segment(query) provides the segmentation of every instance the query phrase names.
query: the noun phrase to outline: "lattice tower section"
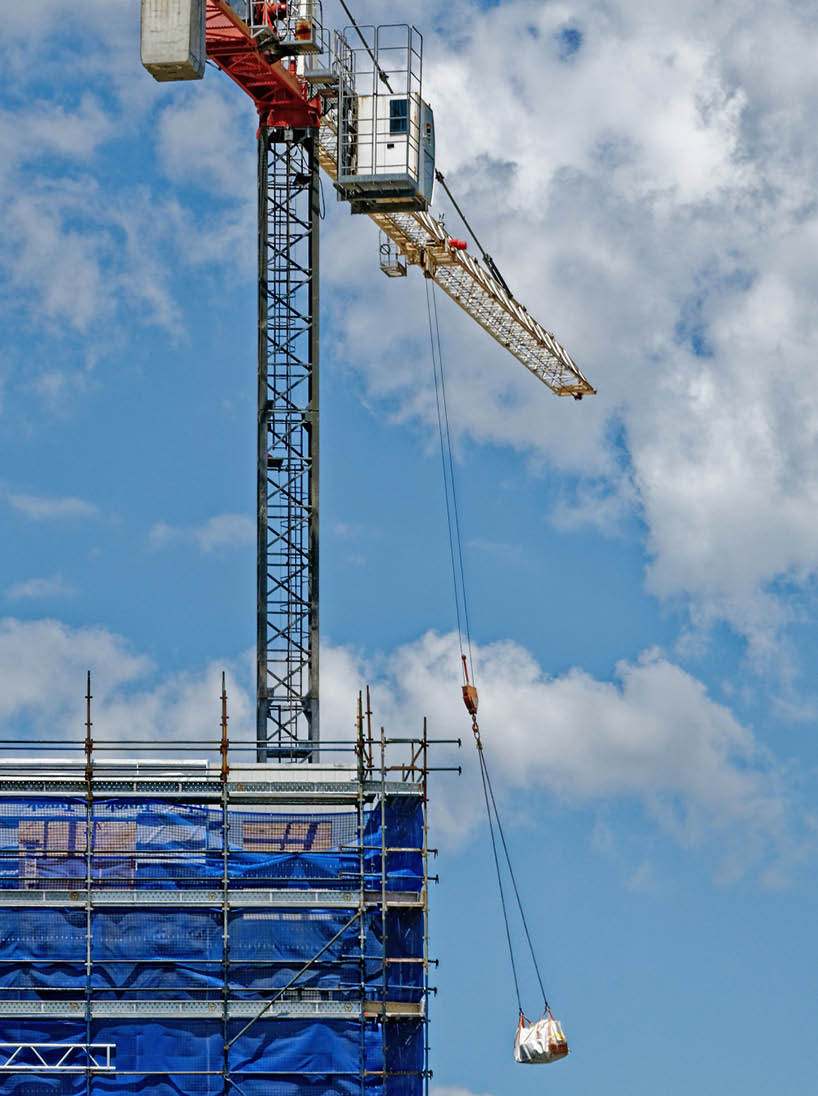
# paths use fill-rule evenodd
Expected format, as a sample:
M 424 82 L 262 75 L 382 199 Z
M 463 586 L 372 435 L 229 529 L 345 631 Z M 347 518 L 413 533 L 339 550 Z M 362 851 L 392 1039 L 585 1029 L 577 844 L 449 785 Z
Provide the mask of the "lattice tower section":
M 317 140 L 314 132 L 261 128 L 258 143 L 259 236 L 258 451 L 258 547 L 257 726 L 258 760 L 311 758 L 310 744 L 318 741 L 318 245 L 319 206 Z

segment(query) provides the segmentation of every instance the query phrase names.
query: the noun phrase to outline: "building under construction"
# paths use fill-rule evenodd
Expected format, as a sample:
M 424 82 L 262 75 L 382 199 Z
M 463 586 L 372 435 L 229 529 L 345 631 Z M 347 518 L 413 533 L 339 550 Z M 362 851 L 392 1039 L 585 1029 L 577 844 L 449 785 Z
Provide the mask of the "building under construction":
M 256 726 L 245 741 L 228 741 L 225 707 L 220 739 L 183 743 L 105 741 L 104 726 L 92 734 L 90 701 L 84 742 L 0 743 L 0 1091 L 3 1096 L 304 1096 L 421 1096 L 428 1088 L 428 889 L 426 804 L 430 741 L 372 736 L 368 704 L 359 706 L 357 739 L 331 741 L 319 733 L 318 612 L 318 408 L 320 170 L 325 171 L 340 200 L 378 225 L 376 260 L 390 279 L 420 267 L 427 281 L 435 381 L 442 375 L 435 284 L 555 393 L 579 399 L 595 391 L 560 344 L 519 303 L 464 219 L 482 258 L 474 258 L 429 210 L 436 181 L 463 215 L 435 162 L 434 119 L 423 88 L 422 35 L 409 25 L 326 30 L 320 0 L 142 0 L 142 62 L 157 80 L 199 79 L 208 60 L 251 97 L 258 111 L 258 573 Z M 474 718 L 477 696 L 466 676 L 467 705 Z
M 157 1096 L 292 1096 L 304 1093 L 418 1096 L 426 1085 L 428 996 L 427 739 L 392 741 L 381 732 L 375 739 L 360 720 L 358 741 L 330 744 L 334 763 L 267 764 L 235 762 L 225 735 L 210 759 L 180 761 L 180 746 L 166 747 L 177 759 L 157 760 L 162 743 L 63 742 L 61 758 L 54 760 L 55 743 L 40 743 L 45 758 L 5 759 L 0 784 L 0 1088 L 7 1096 L 97 1096 L 113 1092 Z M 205 742 L 184 747 L 201 756 Z

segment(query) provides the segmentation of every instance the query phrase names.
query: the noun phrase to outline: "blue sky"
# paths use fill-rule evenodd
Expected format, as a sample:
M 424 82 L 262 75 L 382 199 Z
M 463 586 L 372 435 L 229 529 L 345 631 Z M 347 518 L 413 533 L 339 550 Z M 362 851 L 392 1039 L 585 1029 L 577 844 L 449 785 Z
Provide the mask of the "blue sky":
M 545 1075 L 512 1062 L 515 1005 L 471 751 L 461 751 L 464 776 L 437 778 L 433 814 L 441 882 L 433 894 L 433 950 L 441 959 L 431 1035 L 436 1096 L 501 1096 L 539 1092 L 647 1094 L 812 1092 L 815 1077 L 816 595 L 818 515 L 815 146 L 817 17 L 802 4 L 663 3 L 571 3 L 426 1 L 389 16 L 413 19 L 425 34 L 425 95 L 435 107 L 439 164 L 522 302 L 569 350 L 600 394 L 581 403 L 558 400 L 440 295 L 483 731 L 553 1004 L 575 1053 Z M 9 734 L 80 734 L 85 668 L 94 668 L 99 729 L 201 737 L 218 725 L 218 673 L 228 670 L 234 725 L 251 732 L 254 622 L 255 364 L 255 115 L 240 93 L 215 70 L 193 87 L 157 86 L 139 66 L 138 5 L 82 1 L 4 12 L 0 106 L 0 529 L 0 715 Z M 359 684 L 372 682 L 378 718 L 396 731 L 417 728 L 424 713 L 440 736 L 470 734 L 461 703 L 422 278 L 388 281 L 379 273 L 375 227 L 337 205 L 325 181 L 322 330 L 322 599 L 324 732 L 348 729 Z M 357 2 L 361 20 L 377 21 L 381 5 Z M 324 0 L 328 23 L 342 24 L 341 7 Z M 539 1005 L 527 974 L 527 1007 Z

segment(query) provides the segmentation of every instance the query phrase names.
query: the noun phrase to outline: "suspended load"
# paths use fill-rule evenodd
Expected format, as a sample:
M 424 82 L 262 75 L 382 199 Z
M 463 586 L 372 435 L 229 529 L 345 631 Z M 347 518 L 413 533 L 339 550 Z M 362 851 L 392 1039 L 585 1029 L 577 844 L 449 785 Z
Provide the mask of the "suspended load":
M 547 1001 L 543 982 L 513 869 L 489 774 L 477 718 L 478 702 L 477 690 L 469 678 L 469 662 L 465 653 L 461 653 L 465 681 L 462 690 L 463 700 L 472 720 L 472 728 L 476 743 L 493 854 L 515 988 L 519 1010 L 519 1020 L 514 1045 L 515 1062 L 526 1064 L 547 1064 L 560 1060 L 570 1053 L 560 1022 L 554 1019 Z M 540 1020 L 532 1025 L 526 1018 L 523 1011 L 500 861 L 495 825 L 518 908 L 534 969 L 544 1001 L 544 1011 Z
M 516 1062 L 526 1064 L 547 1064 L 560 1060 L 568 1055 L 569 1049 L 559 1021 L 554 1019 L 548 1008 L 543 1018 L 531 1025 L 521 1012 L 514 1044 L 514 1056 Z

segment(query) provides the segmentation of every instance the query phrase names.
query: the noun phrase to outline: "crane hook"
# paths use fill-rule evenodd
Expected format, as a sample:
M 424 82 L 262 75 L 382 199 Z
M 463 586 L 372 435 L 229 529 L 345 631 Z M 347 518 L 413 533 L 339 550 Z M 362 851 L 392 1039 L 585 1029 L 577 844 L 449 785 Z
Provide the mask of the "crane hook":
M 477 717 L 477 713 L 479 700 L 476 687 L 469 680 L 467 661 L 465 654 L 461 654 L 465 679 L 465 683 L 462 687 L 462 695 L 465 706 L 472 719 L 472 729 L 478 750 L 482 751 L 482 745 Z
M 465 654 L 461 655 L 463 664 L 465 683 L 462 687 L 463 700 L 467 710 L 472 717 L 475 717 L 478 709 L 478 695 L 476 687 L 470 683 L 468 673 L 467 660 Z

